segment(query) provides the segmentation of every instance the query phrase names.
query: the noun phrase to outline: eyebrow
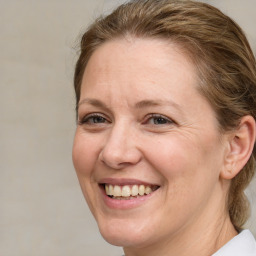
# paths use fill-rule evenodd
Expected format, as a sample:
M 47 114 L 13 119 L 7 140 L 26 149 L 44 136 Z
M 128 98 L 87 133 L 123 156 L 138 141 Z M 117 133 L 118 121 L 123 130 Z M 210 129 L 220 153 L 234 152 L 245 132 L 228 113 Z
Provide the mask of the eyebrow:
M 141 109 L 149 107 L 154 107 L 166 105 L 171 106 L 175 108 L 180 111 L 181 111 L 181 106 L 176 103 L 170 100 L 144 100 L 137 102 L 135 105 L 135 109 Z M 85 104 L 89 104 L 94 106 L 100 108 L 104 109 L 109 110 L 108 106 L 106 104 L 99 100 L 92 98 L 85 98 L 78 103 L 77 108 L 78 109 L 80 105 Z
M 102 101 L 95 99 L 91 98 L 87 98 L 82 100 L 78 103 L 77 107 L 78 107 L 83 104 L 87 103 L 96 107 L 103 108 L 108 108 Z
M 139 102 L 138 101 L 135 105 L 135 108 L 141 109 L 142 108 L 151 107 L 155 107 L 160 106 L 167 105 L 177 108 L 179 110 L 181 110 L 180 106 L 176 103 L 170 100 L 143 100 Z

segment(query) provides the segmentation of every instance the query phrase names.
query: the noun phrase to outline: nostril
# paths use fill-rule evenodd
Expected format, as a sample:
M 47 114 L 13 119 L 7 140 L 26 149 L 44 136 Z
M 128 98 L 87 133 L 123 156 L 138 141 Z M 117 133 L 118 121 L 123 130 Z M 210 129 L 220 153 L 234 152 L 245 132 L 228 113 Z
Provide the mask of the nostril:
M 133 165 L 139 162 L 141 158 L 141 153 L 138 149 L 136 143 L 138 142 L 134 139 L 134 135 L 131 135 L 132 132 L 129 126 L 127 129 L 127 124 L 124 125 L 120 124 L 118 125 L 116 124 L 107 140 L 103 146 L 99 155 L 100 161 L 106 165 L 114 169 L 121 169 L 129 165 Z
M 121 152 L 123 151 L 117 151 L 108 149 L 104 148 L 106 149 L 103 149 L 99 156 L 100 161 L 106 165 L 107 166 L 114 169 L 122 169 L 130 165 L 133 165 L 138 163 L 141 159 L 141 152 L 135 148 L 131 148 L 128 150 Z

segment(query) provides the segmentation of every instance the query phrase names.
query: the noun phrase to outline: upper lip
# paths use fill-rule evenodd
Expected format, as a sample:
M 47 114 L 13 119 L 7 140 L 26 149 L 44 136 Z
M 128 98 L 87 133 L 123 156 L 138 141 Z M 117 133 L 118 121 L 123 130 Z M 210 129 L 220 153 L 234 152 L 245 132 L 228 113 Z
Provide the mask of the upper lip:
M 150 182 L 144 181 L 138 179 L 128 178 L 102 178 L 104 179 L 100 179 L 98 183 L 100 184 L 104 184 L 121 185 L 119 186 L 128 185 L 154 185 L 159 186 L 158 184 Z

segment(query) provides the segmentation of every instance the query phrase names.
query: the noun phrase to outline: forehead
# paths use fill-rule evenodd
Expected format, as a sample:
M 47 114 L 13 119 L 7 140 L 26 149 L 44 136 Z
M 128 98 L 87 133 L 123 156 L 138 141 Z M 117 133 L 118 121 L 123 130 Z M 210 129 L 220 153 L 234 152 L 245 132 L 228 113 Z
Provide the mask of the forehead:
M 182 85 L 189 83 L 190 86 L 195 86 L 197 82 L 197 73 L 195 67 L 187 56 L 177 45 L 166 40 L 158 39 L 146 39 L 130 38 L 128 39 L 118 39 L 104 43 L 96 50 L 90 58 L 84 73 L 82 84 L 82 92 L 88 92 L 92 89 L 96 90 L 98 87 L 102 90 L 106 89 L 106 83 L 108 89 L 113 86 L 121 88 L 126 86 L 137 91 L 149 89 L 159 91 L 165 86 L 178 88 L 185 91 Z
M 90 69 L 90 65 L 94 65 L 93 70 L 97 65 L 97 69 L 106 68 L 106 64 L 114 64 L 116 63 L 119 68 L 121 68 L 126 65 L 132 64 L 130 63 L 141 65 L 148 68 L 150 67 L 157 68 L 160 66 L 169 64 L 171 60 L 176 62 L 177 65 L 181 61 L 183 66 L 185 64 L 191 65 L 192 69 L 194 65 L 191 63 L 190 59 L 183 48 L 177 44 L 173 42 L 164 39 L 150 38 L 130 38 L 121 38 L 113 40 L 108 41 L 104 43 L 96 49 L 90 58 L 87 65 L 86 70 Z

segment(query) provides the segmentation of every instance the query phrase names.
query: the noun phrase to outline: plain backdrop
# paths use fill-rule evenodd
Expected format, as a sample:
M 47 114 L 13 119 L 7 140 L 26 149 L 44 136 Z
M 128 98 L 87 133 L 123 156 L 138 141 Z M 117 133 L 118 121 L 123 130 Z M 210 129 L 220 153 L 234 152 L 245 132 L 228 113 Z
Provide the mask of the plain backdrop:
M 72 144 L 75 128 L 75 100 L 72 83 L 74 67 L 77 57 L 76 47 L 82 32 L 98 16 L 103 13 L 108 13 L 114 6 L 123 1 L 95 0 L 0 0 L 0 154 L 0 256 L 97 256 L 104 255 L 119 256 L 123 253 L 121 249 L 107 244 L 100 236 L 95 222 L 91 215 L 83 198 L 72 164 L 71 154 Z M 255 51 L 256 47 L 256 0 L 216 0 L 207 2 L 217 6 L 236 20 L 244 29 Z M 256 211 L 255 207 L 256 199 L 255 181 L 247 192 L 253 206 L 253 214 L 248 224 L 256 235 Z

